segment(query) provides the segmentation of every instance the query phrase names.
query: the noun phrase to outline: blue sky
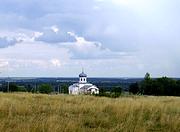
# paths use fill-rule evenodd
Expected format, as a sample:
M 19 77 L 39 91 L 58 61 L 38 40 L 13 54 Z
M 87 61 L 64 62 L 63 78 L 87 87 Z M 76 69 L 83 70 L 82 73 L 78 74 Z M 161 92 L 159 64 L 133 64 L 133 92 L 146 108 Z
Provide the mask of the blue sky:
M 180 77 L 180 72 L 179 68 L 180 64 L 180 7 L 180 0 L 65 0 L 16 0 L 8 0 L 4 1 L 0 0 L 0 66 L 1 76 L 40 77 L 73 77 L 77 76 L 83 67 L 89 76 L 94 77 L 143 77 L 146 72 L 150 72 L 152 76 L 157 77 L 161 76 Z

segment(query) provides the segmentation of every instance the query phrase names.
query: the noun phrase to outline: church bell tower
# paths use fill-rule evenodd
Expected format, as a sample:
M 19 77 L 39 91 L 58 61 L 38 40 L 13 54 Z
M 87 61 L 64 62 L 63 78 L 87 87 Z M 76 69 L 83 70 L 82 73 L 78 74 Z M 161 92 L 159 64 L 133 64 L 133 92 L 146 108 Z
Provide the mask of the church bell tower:
M 81 71 L 83 72 L 79 74 L 79 83 L 87 83 L 87 76 L 84 72 L 84 70 Z

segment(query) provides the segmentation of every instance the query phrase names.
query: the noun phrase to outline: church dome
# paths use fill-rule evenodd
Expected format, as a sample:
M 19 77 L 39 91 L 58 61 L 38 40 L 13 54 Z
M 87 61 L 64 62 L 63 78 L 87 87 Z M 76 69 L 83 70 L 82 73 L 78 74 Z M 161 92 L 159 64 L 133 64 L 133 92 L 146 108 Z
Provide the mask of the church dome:
M 79 77 L 87 77 L 87 75 L 83 72 L 79 74 Z

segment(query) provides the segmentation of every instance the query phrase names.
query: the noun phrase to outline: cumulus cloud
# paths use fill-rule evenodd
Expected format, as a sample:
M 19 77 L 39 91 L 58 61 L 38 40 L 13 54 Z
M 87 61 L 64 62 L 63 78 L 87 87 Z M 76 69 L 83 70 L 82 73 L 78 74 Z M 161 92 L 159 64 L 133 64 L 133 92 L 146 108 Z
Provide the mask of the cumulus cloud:
M 68 32 L 68 34 L 69 34 L 75 38 L 76 40 L 76 42 L 72 43 L 67 43 L 65 46 L 70 49 L 71 50 L 69 50 L 72 55 L 72 58 L 75 59 L 107 59 L 118 58 L 125 55 L 129 55 L 127 53 L 123 52 L 114 52 L 107 48 L 103 47 L 101 43 L 99 42 L 91 41 L 87 41 L 84 37 L 80 37 L 74 33 L 72 32 Z
M 59 29 L 56 25 L 54 25 L 50 28 L 56 33 L 58 33 Z
M 44 34 L 42 32 L 32 31 L 27 32 L 29 33 L 24 32 L 20 32 L 16 35 L 14 36 L 18 42 L 30 42 L 37 41 L 35 40 Z
M 97 41 L 91 41 L 87 40 L 83 37 L 81 37 L 76 34 L 72 32 L 62 32 L 59 28 L 55 26 L 50 26 L 52 27 L 45 27 L 43 31 L 31 31 L 23 30 L 17 34 L 15 33 L 9 33 L 5 35 L 11 34 L 11 38 L 4 37 L 6 38 L 2 39 L 5 40 L 6 44 L 0 46 L 7 46 L 16 44 L 21 43 L 21 46 L 22 48 L 27 46 L 26 42 L 27 43 L 31 43 L 33 45 L 37 45 L 37 46 L 41 44 L 48 45 L 50 46 L 51 45 L 54 43 L 55 46 L 59 46 L 61 48 L 68 50 L 72 59 L 106 59 L 117 58 L 128 54 L 124 52 L 115 52 L 103 46 L 102 43 L 101 43 Z M 67 38 L 63 38 L 65 34 L 67 36 L 69 36 Z M 50 62 L 53 62 L 54 65 L 57 60 L 55 62 L 54 60 Z M 56 63 L 58 67 L 60 64 Z M 58 37 L 57 38 L 57 39 L 54 38 Z
M 55 43 L 70 42 L 74 42 L 75 40 L 73 37 L 69 35 L 66 31 L 61 30 L 60 31 L 58 27 L 54 25 L 54 26 L 44 28 L 43 32 L 42 30 L 43 34 L 35 39 L 36 41 L 40 41 L 50 43 Z
M 38 72 L 36 75 L 35 73 L 32 75 L 39 76 L 38 73 L 40 73 L 39 74 L 47 70 L 54 71 L 56 67 L 57 68 L 60 69 L 60 68 L 65 69 L 65 67 L 69 67 L 72 65 L 76 66 L 75 68 L 83 63 L 83 61 L 90 60 L 92 61 L 97 60 L 103 60 L 116 59 L 127 56 L 127 54 L 125 53 L 118 52 L 114 52 L 107 48 L 103 47 L 101 43 L 99 42 L 86 40 L 84 37 L 81 37 L 76 34 L 72 32 L 68 32 L 66 33 L 76 41 L 72 42 L 68 40 L 68 42 L 61 42 L 54 44 L 42 41 L 37 41 L 36 39 L 40 37 L 44 34 L 44 32 L 32 31 L 25 31 L 27 32 L 22 32 L 18 34 L 14 33 L 7 33 L 11 36 L 15 36 L 19 43 L 16 43 L 16 45 L 11 46 L 4 49 L 0 49 L 0 59 L 4 61 L 0 62 L 1 69 L 4 68 L 7 70 L 7 67 L 9 67 L 9 71 L 14 74 L 21 75 L 23 72 L 28 75 L 32 74 L 33 71 L 33 70 L 37 70 Z M 86 67 L 88 67 L 87 64 Z
M 0 48 L 3 48 L 14 45 L 18 42 L 15 38 L 5 37 L 0 37 Z
M 180 48 L 179 44 L 180 40 L 179 33 L 180 35 L 180 19 L 179 15 L 180 9 L 176 8 L 180 3 L 178 0 L 135 0 L 77 0 L 79 1 L 71 0 L 66 1 L 48 0 L 41 1 L 33 0 L 29 1 L 19 0 L 7 0 L 0 3 L 0 17 L 3 18 L 0 22 L 0 59 L 8 61 L 11 67 L 16 65 L 15 70 L 19 69 L 18 75 L 24 74 L 28 71 L 35 71 L 39 74 L 40 68 L 43 67 L 44 71 L 40 74 L 45 75 L 44 73 L 51 74 L 51 68 L 58 69 L 61 73 L 69 72 L 69 75 L 78 70 L 79 65 L 81 68 L 81 63 L 90 69 L 92 73 L 100 76 L 103 75 L 104 71 L 112 71 L 105 74 L 109 76 L 111 74 L 115 76 L 124 75 L 133 75 L 131 74 L 142 76 L 145 72 L 149 71 L 155 75 L 166 75 L 162 73 L 169 75 L 178 76 Z M 96 65 L 97 71 L 94 72 L 93 66 Z M 68 68 L 64 68 L 64 64 L 68 64 Z M 52 73 L 57 74 L 56 69 Z M 71 34 L 67 33 L 71 30 Z M 24 62 L 26 66 L 22 66 Z M 107 68 L 103 66 L 107 64 Z M 65 54 L 67 57 L 63 58 Z M 29 69 L 24 68 L 27 66 Z

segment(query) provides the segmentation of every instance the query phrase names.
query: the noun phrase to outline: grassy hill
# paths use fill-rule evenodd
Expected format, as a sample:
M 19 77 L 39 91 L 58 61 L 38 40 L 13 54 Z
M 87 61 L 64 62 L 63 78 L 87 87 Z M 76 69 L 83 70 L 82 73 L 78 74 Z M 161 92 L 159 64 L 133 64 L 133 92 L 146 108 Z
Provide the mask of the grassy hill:
M 180 98 L 176 97 L 154 97 L 150 96 L 146 97 L 140 96 L 122 97 L 115 99 L 101 97 L 85 96 L 54 95 L 28 94 L 23 93 L 15 94 L 8 94 L 0 93 L 0 132 L 35 132 L 59 132 L 65 131 L 67 132 L 72 131 L 85 132 L 92 131 L 105 131 L 109 132 L 124 131 L 134 131 L 138 132 L 149 131 L 180 132 Z

